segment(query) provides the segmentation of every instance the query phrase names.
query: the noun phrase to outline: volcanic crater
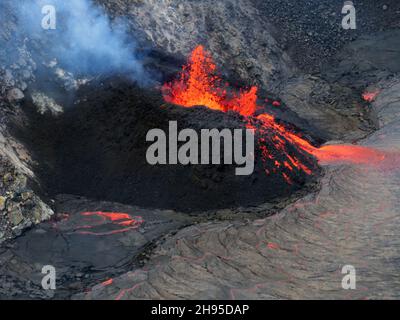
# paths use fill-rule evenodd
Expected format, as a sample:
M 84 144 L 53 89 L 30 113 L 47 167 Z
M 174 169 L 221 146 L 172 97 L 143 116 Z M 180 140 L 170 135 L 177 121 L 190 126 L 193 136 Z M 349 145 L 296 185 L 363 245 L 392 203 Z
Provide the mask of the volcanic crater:
M 348 292 L 340 289 L 342 265 L 353 264 L 362 275 L 354 298 L 399 297 L 396 269 L 398 265 L 399 147 L 400 37 L 397 1 L 378 1 L 361 0 L 360 30 L 345 31 L 338 27 L 341 7 L 328 0 L 303 3 L 249 0 L 194 1 L 110 0 L 57 2 L 64 11 L 60 30 L 48 33 L 27 27 L 18 17 L 21 9 L 16 1 L 5 0 L 0 3 L 0 16 L 6 23 L 0 34 L 0 44 L 7 49 L 0 52 L 0 219 L 0 298 L 167 299 L 348 298 Z M 168 134 L 170 121 L 176 121 L 180 130 L 190 128 L 200 134 L 202 129 L 252 129 L 255 137 L 254 173 L 243 177 L 235 174 L 236 164 L 150 165 L 145 156 L 151 143 L 145 139 L 151 129 L 161 129 Z M 43 291 L 41 268 L 46 265 L 57 267 L 57 291 Z M 100 27 L 102 32 L 90 34 L 69 32 L 68 18 L 83 23 L 82 32 Z M 85 19 L 74 10 L 77 3 L 83 5 Z M 121 38 L 118 18 L 126 19 Z M 36 8 L 37 0 L 29 2 Z

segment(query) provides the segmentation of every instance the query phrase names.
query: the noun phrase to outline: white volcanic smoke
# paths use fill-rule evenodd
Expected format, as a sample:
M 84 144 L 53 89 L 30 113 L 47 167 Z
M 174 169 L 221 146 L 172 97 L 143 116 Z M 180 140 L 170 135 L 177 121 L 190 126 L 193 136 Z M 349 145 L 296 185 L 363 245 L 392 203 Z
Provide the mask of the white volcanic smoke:
M 136 54 L 136 42 L 128 35 L 126 23 L 122 21 L 111 21 L 103 9 L 88 0 L 25 0 L 23 1 L 14 1 L 11 5 L 17 14 L 18 32 L 13 36 L 26 38 L 41 45 L 45 43 L 46 47 L 40 50 L 46 52 L 47 57 L 55 58 L 62 66 L 76 74 L 95 73 L 103 73 L 121 71 L 131 73 L 135 80 L 144 83 L 146 76 Z M 45 16 L 42 12 L 42 8 L 47 5 L 53 5 L 56 11 L 56 30 L 46 30 L 42 28 L 42 21 Z

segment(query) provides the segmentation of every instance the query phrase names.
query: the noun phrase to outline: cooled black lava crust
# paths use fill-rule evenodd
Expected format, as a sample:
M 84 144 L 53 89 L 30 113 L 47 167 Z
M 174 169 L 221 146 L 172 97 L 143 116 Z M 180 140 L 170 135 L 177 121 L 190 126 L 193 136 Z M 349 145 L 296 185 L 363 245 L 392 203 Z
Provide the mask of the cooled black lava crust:
M 119 77 L 91 83 L 79 91 L 74 105 L 68 108 L 61 118 L 30 116 L 32 125 L 27 136 L 37 157 L 42 159 L 40 167 L 36 169 L 48 193 L 52 196 L 63 193 L 68 194 L 81 195 L 95 199 L 107 200 L 153 208 L 165 208 L 188 212 L 194 212 L 215 209 L 252 206 L 286 197 L 313 181 L 319 170 L 315 160 L 289 146 L 298 158 L 308 163 L 315 174 L 311 176 L 298 171 L 292 176 L 293 184 L 288 184 L 279 173 L 267 176 L 256 144 L 256 160 L 254 173 L 249 176 L 235 176 L 236 165 L 164 165 L 150 166 L 146 160 L 146 152 L 151 143 L 146 141 L 146 134 L 150 129 L 160 128 L 168 132 L 169 120 L 178 121 L 178 129 L 191 128 L 199 132 L 201 128 L 234 129 L 246 129 L 241 116 L 233 113 L 224 113 L 207 109 L 203 107 L 187 108 L 165 104 L 158 88 L 148 89 L 140 88 L 128 80 Z M 279 159 L 279 151 L 275 150 L 275 156 Z

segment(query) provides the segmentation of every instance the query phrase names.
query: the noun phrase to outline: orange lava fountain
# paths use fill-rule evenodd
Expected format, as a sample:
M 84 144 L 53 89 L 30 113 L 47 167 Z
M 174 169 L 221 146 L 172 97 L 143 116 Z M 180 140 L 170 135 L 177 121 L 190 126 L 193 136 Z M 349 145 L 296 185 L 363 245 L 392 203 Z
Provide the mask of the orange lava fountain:
M 188 65 L 184 66 L 182 71 L 178 80 L 165 84 L 162 89 L 164 97 L 167 102 L 187 107 L 200 106 L 205 106 L 211 109 L 218 110 L 225 112 L 230 110 L 235 111 L 245 116 L 250 116 L 256 111 L 257 91 L 257 87 L 251 87 L 249 90 L 238 93 L 232 93 L 228 96 L 228 86 L 222 85 L 222 80 L 216 73 L 217 68 L 209 52 L 206 51 L 203 46 L 198 46 L 191 54 Z

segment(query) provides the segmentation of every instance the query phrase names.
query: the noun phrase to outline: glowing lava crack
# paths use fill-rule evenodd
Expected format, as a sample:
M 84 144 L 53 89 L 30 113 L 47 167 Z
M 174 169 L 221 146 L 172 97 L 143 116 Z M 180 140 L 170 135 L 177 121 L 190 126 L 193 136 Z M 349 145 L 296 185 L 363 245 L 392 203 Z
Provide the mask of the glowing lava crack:
M 106 212 L 98 211 L 96 212 L 83 212 L 79 215 L 82 217 L 85 224 L 80 225 L 75 228 L 74 234 L 101 236 L 111 235 L 125 232 L 138 229 L 142 225 L 144 221 L 142 217 L 138 216 L 133 217 L 126 213 Z M 112 230 L 110 230 L 110 226 L 112 226 Z M 102 229 L 106 228 L 106 230 Z

